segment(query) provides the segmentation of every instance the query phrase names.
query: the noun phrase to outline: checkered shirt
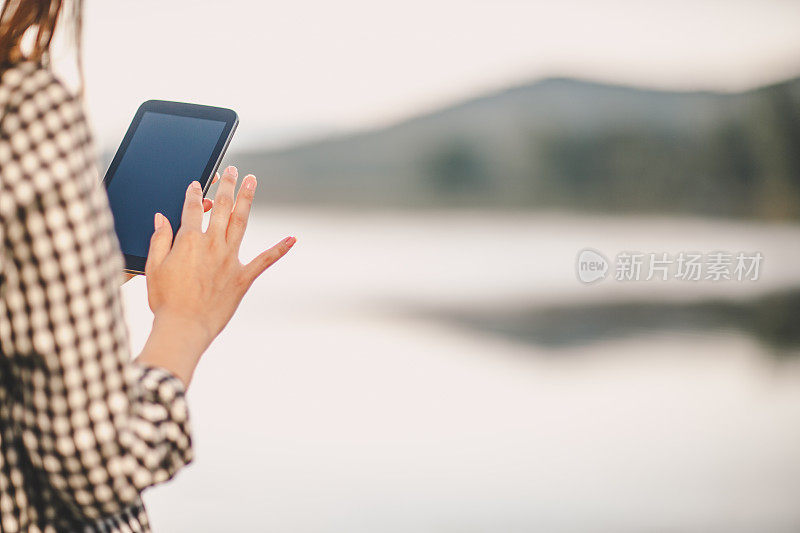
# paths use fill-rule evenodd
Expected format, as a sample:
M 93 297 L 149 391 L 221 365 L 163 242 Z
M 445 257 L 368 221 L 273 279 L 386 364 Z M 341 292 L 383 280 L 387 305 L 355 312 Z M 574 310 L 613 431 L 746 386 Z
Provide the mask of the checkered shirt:
M 141 366 L 131 361 L 119 285 L 123 263 L 105 191 L 99 182 L 92 143 L 80 99 L 67 90 L 43 63 L 25 62 L 2 69 L 0 76 L 0 253 L 0 531 L 150 531 L 140 496 L 142 489 L 169 479 L 193 458 L 183 382 L 164 369 Z

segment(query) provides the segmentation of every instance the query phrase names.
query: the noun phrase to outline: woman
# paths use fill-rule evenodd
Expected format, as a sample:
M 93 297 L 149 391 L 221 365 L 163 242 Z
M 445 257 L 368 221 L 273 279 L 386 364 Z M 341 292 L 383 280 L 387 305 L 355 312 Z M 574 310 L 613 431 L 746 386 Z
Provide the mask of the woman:
M 148 521 L 139 496 L 142 489 L 167 480 L 192 459 L 190 431 L 184 393 L 202 353 L 230 319 L 251 283 L 295 244 L 289 237 L 244 266 L 237 259 L 257 181 L 248 175 L 234 198 L 237 169 L 228 167 L 222 175 L 207 232 L 201 230 L 204 204 L 198 182 L 187 188 L 180 229 L 175 236 L 166 217 L 156 214 L 146 270 L 148 297 L 154 316 L 152 331 L 142 353 L 131 362 L 119 288 L 123 263 L 106 198 L 95 167 L 95 158 L 81 102 L 56 79 L 48 68 L 48 50 L 56 21 L 65 19 L 61 0 L 7 0 L 0 17 L 0 231 L 3 247 L 0 257 L 0 529 L 4 531 L 149 531 Z M 26 54 L 19 44 L 27 30 L 35 32 L 35 40 Z M 71 20 L 80 28 L 80 4 Z

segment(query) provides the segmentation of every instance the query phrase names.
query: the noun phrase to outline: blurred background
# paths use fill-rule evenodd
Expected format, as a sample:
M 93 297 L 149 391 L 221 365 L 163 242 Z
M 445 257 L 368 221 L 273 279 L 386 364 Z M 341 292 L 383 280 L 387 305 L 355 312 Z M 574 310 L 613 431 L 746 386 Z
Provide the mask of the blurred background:
M 225 161 L 259 177 L 257 204 L 242 252 L 245 261 L 287 234 L 299 237 L 294 250 L 255 284 L 231 323 L 202 360 L 190 392 L 197 460 L 169 484 L 150 490 L 145 496 L 155 531 L 415 532 L 779 532 L 800 530 L 800 88 L 800 3 L 789 0 L 660 1 L 296 1 L 88 0 L 85 39 L 87 101 L 104 165 L 109 161 L 139 103 L 154 97 L 235 108 L 242 122 Z M 602 281 L 588 286 L 576 280 L 576 255 L 588 246 L 613 259 L 619 252 L 761 252 L 764 257 L 758 281 Z M 142 347 L 150 325 L 143 278 L 124 286 L 134 351 Z

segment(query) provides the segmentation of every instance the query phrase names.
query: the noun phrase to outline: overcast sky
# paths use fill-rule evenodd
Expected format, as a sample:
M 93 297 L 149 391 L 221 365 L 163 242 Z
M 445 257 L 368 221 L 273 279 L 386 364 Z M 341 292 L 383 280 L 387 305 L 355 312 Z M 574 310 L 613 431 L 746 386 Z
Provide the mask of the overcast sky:
M 482 92 L 549 75 L 568 75 L 657 87 L 738 90 L 800 73 L 800 3 L 792 0 L 650 1 L 561 0 L 544 2 L 501 0 L 404 0 L 398 3 L 375 0 L 268 1 L 246 0 L 86 0 L 85 55 L 89 107 L 101 146 L 116 145 L 139 103 L 150 98 L 172 99 L 232 107 L 238 111 L 242 122 L 236 141 L 241 146 L 261 142 L 279 143 L 321 132 L 376 126 Z

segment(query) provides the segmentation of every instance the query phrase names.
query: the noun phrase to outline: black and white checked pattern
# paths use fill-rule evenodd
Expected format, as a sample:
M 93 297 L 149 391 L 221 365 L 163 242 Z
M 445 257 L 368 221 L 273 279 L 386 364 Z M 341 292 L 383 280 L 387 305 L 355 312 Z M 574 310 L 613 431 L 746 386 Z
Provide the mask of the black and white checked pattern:
M 123 262 L 105 192 L 98 178 L 91 139 L 80 102 L 40 63 L 27 62 L 6 68 L 0 75 L 0 239 L 4 245 L 0 257 L 0 531 L 7 533 L 22 531 L 149 531 L 148 521 L 139 494 L 144 488 L 169 479 L 193 457 L 183 383 L 164 369 L 140 366 L 130 361 L 128 334 L 123 318 L 119 284 Z

